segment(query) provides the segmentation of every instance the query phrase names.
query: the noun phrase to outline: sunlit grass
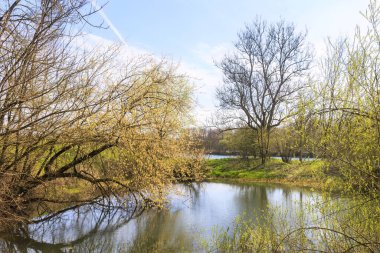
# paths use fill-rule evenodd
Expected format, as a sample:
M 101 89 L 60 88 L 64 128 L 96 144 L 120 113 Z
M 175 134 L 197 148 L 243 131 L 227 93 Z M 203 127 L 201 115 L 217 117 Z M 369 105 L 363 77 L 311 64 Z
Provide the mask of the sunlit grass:
M 251 159 L 245 160 L 237 158 L 228 158 L 224 159 L 211 159 L 206 162 L 209 169 L 209 179 L 230 179 L 260 181 L 268 181 L 299 184 L 309 184 L 313 186 L 322 185 L 329 177 L 333 182 L 336 179 L 331 179 L 331 175 L 325 173 L 327 164 L 323 160 L 305 161 L 301 163 L 297 160 L 295 160 L 290 163 L 285 163 L 278 159 L 272 158 L 267 162 L 265 166 L 262 166 L 260 159 Z

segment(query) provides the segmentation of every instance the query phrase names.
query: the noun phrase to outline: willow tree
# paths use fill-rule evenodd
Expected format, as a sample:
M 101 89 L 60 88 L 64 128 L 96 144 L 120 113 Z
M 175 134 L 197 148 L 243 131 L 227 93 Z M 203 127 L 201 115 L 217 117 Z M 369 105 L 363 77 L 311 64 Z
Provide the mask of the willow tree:
M 297 32 L 294 25 L 286 23 L 282 21 L 274 24 L 268 24 L 258 19 L 238 34 L 238 39 L 235 44 L 234 53 L 226 56 L 218 65 L 224 74 L 224 85 L 218 89 L 217 94 L 221 109 L 233 111 L 228 120 L 236 121 L 258 131 L 258 139 L 260 146 L 260 156 L 264 165 L 268 155 L 268 148 L 271 130 L 279 125 L 292 115 L 291 106 L 296 94 L 303 86 L 303 80 L 311 63 L 311 55 L 305 40 L 307 35 L 301 32 Z
M 174 67 L 168 62 L 147 56 L 131 59 L 119 59 L 117 47 L 89 50 L 78 50 L 73 31 L 80 27 L 94 11 L 87 1 L 19 1 L 6 2 L 0 6 L 0 165 L 0 228 L 12 221 L 30 221 L 30 217 L 45 213 L 53 214 L 63 209 L 87 203 L 111 204 L 111 196 L 127 194 L 128 200 L 125 206 L 135 211 L 144 207 L 144 203 L 159 204 L 162 199 L 166 186 L 186 175 L 186 180 L 200 176 L 199 163 L 193 163 L 197 158 L 193 150 L 192 142 L 183 129 L 189 108 L 191 88 L 185 78 L 177 73 Z M 76 195 L 68 188 L 80 185 L 82 192 Z

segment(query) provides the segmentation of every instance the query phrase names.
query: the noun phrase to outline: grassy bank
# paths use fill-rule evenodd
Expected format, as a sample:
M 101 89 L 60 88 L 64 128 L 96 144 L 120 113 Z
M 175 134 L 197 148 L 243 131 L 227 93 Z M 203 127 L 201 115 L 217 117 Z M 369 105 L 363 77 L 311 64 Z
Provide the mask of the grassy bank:
M 224 180 L 229 180 L 249 182 L 262 182 L 285 183 L 300 186 L 307 186 L 317 188 L 328 185 L 335 185 L 339 179 L 334 176 L 327 173 L 327 166 L 325 162 L 321 160 L 309 161 L 305 161 L 301 163 L 297 160 L 287 163 L 282 162 L 280 159 L 270 159 L 265 166 L 260 165 L 260 159 L 253 159 L 245 160 L 238 158 L 226 158 L 224 159 L 211 159 L 207 161 L 207 164 L 209 171 L 208 179 L 213 181 Z

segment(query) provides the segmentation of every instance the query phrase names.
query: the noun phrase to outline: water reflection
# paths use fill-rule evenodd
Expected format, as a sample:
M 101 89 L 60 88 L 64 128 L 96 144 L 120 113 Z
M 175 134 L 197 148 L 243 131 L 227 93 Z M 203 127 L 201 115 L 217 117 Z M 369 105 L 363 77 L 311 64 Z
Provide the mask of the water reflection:
M 24 227 L 15 232 L 0 235 L 0 252 L 149 252 L 154 251 L 177 252 L 182 250 L 193 251 L 197 249 L 197 243 L 200 237 L 207 240 L 211 235 L 212 228 L 216 226 L 226 228 L 232 224 L 236 216 L 246 213 L 247 218 L 257 218 L 261 211 L 278 206 L 289 211 L 289 220 L 295 219 L 295 213 L 303 208 L 305 202 L 315 201 L 318 195 L 312 192 L 295 188 L 275 185 L 259 184 L 205 183 L 201 184 L 179 185 L 174 193 L 169 196 L 170 201 L 167 208 L 162 210 L 150 210 L 133 219 L 120 209 L 104 209 L 92 206 L 84 206 L 77 209 L 68 211 L 53 221 L 49 221 Z

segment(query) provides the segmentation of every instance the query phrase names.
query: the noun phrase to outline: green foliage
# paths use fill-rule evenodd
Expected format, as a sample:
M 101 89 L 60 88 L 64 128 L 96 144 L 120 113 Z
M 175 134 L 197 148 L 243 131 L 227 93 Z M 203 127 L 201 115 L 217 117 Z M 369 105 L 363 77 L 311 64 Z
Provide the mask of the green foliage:
M 228 151 L 233 153 L 237 153 L 244 158 L 248 158 L 248 156 L 256 156 L 258 152 L 257 131 L 247 128 L 240 128 L 233 131 L 225 132 L 223 138 L 220 142 Z
M 380 189 L 380 95 L 379 69 L 380 61 L 379 55 L 380 45 L 379 29 L 380 11 L 375 1 L 371 1 L 368 9 L 364 15 L 369 22 L 369 29 L 364 32 L 358 29 L 353 39 L 330 45 L 328 49 L 328 55 L 323 64 L 323 78 L 315 87 L 315 110 L 319 117 L 314 121 L 316 133 L 312 142 L 317 153 L 328 161 L 330 173 L 339 174 L 345 185 L 345 190 L 352 192 L 365 192 L 377 195 Z
M 218 252 L 313 252 L 378 252 L 380 249 L 380 205 L 379 200 L 374 200 L 364 196 L 360 198 L 345 199 L 343 198 L 332 198 L 327 195 L 321 201 L 304 203 L 305 208 L 297 213 L 291 213 L 278 207 L 264 210 L 256 214 L 256 219 L 250 220 L 243 216 L 237 218 L 232 228 L 222 229 L 216 229 L 212 240 L 204 246 L 206 250 Z

